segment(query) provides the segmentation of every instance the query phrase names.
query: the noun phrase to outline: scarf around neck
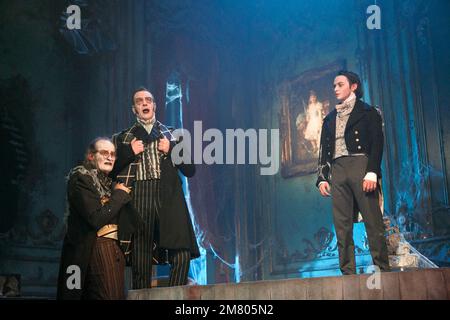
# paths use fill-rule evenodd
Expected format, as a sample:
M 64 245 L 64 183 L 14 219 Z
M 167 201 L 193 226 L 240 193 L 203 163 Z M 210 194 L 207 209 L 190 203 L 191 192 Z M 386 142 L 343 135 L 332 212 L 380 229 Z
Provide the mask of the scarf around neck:
M 350 114 L 353 109 L 356 102 L 356 95 L 352 92 L 348 98 L 340 104 L 337 104 L 336 106 L 336 110 L 339 117 L 341 117 Z
M 90 176 L 92 179 L 95 187 L 99 194 L 100 198 L 107 197 L 109 198 L 111 195 L 112 183 L 112 179 L 107 175 L 101 171 L 100 171 L 91 164 L 84 164 L 86 165 L 81 165 L 73 168 L 68 174 L 67 179 L 68 181 L 76 172 L 81 174 Z

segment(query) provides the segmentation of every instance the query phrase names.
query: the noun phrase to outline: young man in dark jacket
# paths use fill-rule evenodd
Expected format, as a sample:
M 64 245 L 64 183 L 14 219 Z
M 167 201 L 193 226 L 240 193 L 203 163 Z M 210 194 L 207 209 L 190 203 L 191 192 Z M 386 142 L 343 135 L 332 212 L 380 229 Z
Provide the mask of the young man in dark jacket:
M 359 76 L 353 72 L 341 71 L 334 80 L 334 89 L 336 97 L 340 102 L 325 118 L 322 125 L 317 185 L 322 196 L 332 196 L 334 222 L 337 238 L 340 268 L 343 274 L 356 274 L 356 269 L 353 236 L 353 227 L 355 212 L 360 212 L 364 220 L 373 262 L 382 271 L 390 271 L 384 226 L 379 201 L 379 194 L 380 186 L 378 182 L 381 175 L 381 164 L 384 141 L 381 116 L 376 109 L 361 101 L 363 93 Z

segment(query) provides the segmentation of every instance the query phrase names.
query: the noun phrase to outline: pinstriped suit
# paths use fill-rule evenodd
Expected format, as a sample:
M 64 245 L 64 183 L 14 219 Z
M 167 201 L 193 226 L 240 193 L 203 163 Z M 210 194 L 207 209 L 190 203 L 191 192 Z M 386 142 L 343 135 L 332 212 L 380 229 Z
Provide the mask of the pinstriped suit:
M 153 243 L 156 242 L 160 248 L 167 249 L 169 262 L 171 266 L 169 285 L 183 285 L 187 283 L 190 259 L 199 256 L 198 249 L 189 215 L 177 173 L 177 169 L 184 170 L 173 166 L 170 157 L 162 154 L 157 150 L 158 138 L 162 135 L 158 125 L 154 125 L 149 135 L 138 122 L 128 129 L 114 136 L 113 141 L 116 146 L 118 156 L 113 174 L 117 174 L 131 163 L 137 163 L 136 176 L 132 194 L 133 198 L 132 202 L 134 207 L 140 214 L 144 221 L 144 226 L 134 234 L 132 255 L 133 289 L 147 288 L 151 286 L 151 273 L 154 255 Z M 144 152 L 136 156 L 132 151 L 130 143 L 135 137 L 144 142 Z

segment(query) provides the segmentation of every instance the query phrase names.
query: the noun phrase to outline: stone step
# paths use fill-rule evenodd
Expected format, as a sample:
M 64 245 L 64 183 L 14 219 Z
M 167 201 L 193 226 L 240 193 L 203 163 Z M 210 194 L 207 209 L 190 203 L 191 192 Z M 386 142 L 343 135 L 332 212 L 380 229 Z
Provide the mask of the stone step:
M 413 271 L 380 273 L 376 275 L 368 274 L 315 278 L 260 281 L 228 284 L 219 284 L 199 286 L 199 285 L 133 290 L 128 291 L 128 300 L 282 300 L 286 299 L 291 300 L 369 300 L 374 299 L 397 300 L 422 300 L 431 299 L 450 300 L 450 268 L 433 268 L 431 269 L 421 269 Z

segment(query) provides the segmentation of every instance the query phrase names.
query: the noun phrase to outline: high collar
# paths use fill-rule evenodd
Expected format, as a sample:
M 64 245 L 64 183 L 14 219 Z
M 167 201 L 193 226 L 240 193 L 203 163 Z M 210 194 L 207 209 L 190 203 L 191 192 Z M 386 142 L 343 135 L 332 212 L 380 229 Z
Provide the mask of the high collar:
M 141 125 L 146 126 L 153 125 L 156 121 L 156 117 L 155 114 L 152 118 L 146 121 L 141 119 L 138 117 L 136 118 L 138 123 L 143 124 Z
M 153 118 L 147 121 L 145 121 L 139 118 L 137 118 L 137 123 L 144 127 L 148 134 L 150 134 L 152 130 L 154 125 L 156 122 L 156 117 L 154 114 Z
M 348 98 L 341 103 L 337 105 L 336 106 L 336 110 L 338 113 L 338 115 L 346 115 L 350 114 L 354 107 L 355 106 L 356 98 L 355 94 L 352 92 Z

